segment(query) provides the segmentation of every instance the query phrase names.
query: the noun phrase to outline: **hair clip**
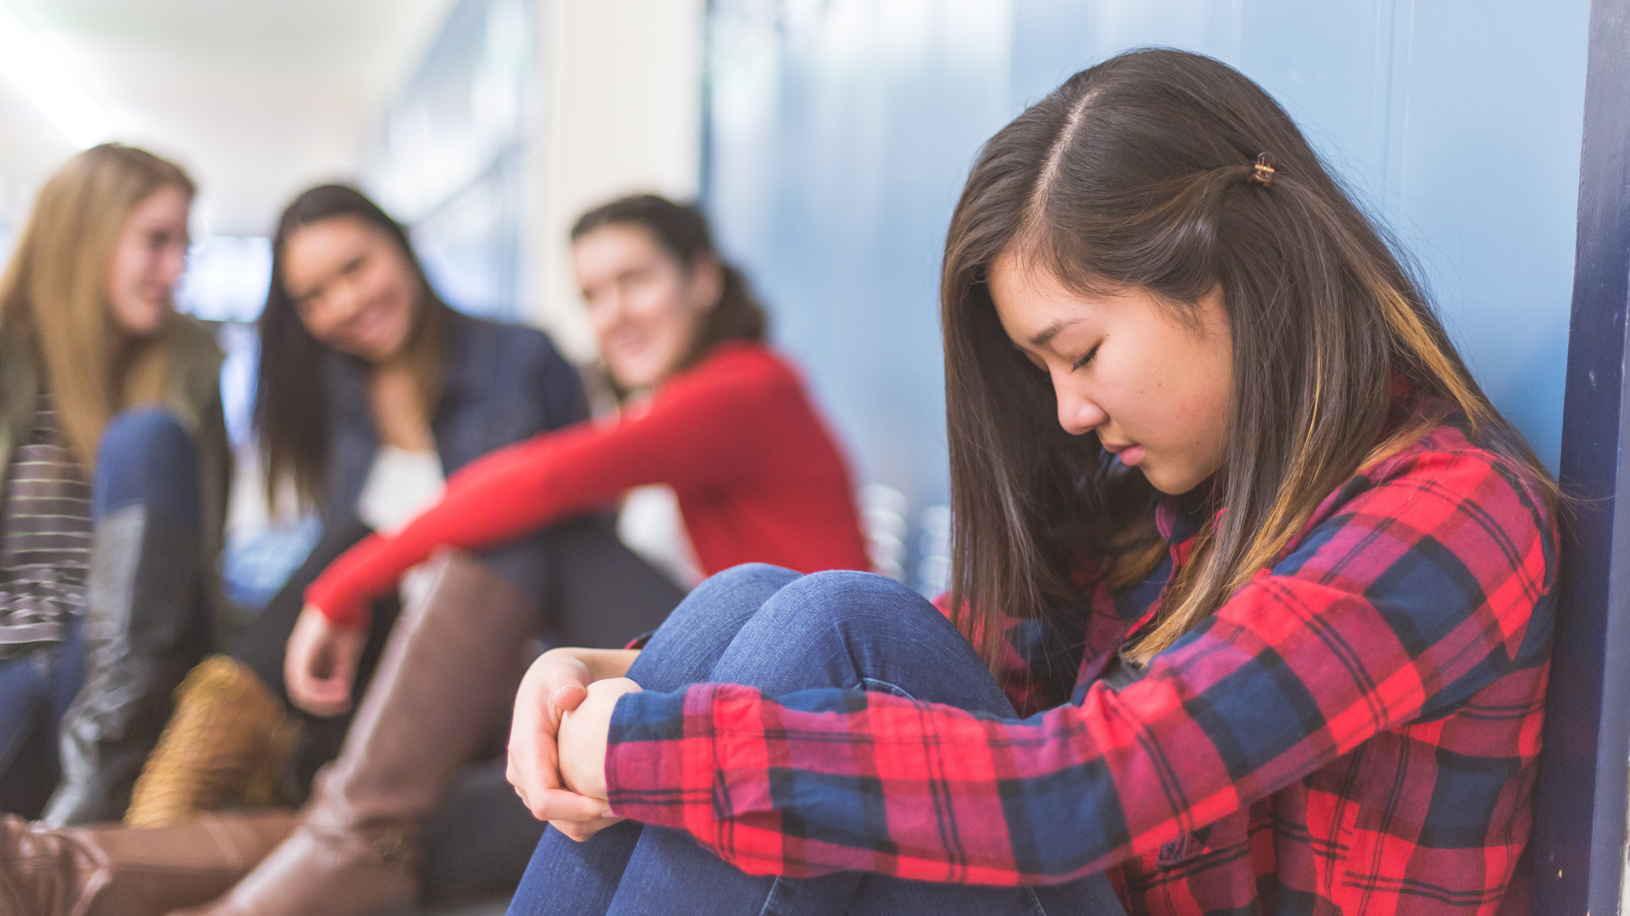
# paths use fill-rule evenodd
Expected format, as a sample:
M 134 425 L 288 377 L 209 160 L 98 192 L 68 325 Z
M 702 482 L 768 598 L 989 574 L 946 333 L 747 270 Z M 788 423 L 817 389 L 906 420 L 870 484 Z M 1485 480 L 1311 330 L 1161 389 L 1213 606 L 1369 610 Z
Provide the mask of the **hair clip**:
M 1256 159 L 1253 172 L 1249 180 L 1259 184 L 1266 188 L 1271 187 L 1275 172 L 1275 159 L 1270 153 L 1261 152 Z

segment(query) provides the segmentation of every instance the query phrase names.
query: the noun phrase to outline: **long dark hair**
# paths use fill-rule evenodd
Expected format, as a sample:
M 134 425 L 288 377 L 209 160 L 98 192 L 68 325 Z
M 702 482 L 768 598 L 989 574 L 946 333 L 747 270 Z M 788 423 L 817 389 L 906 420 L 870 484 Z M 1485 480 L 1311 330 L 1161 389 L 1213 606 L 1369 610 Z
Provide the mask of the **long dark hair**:
M 282 280 L 288 239 L 301 227 L 333 218 L 350 217 L 382 231 L 396 243 L 417 280 L 420 292 L 413 328 L 404 347 L 427 418 L 439 401 L 447 307 L 432 289 L 403 227 L 355 187 L 336 184 L 315 187 L 300 194 L 283 212 L 273 242 L 272 276 L 265 307 L 260 319 L 261 345 L 254 424 L 266 477 L 268 501 L 274 501 L 281 485 L 291 477 L 302 507 L 317 506 L 324 488 L 329 444 L 328 400 L 325 391 L 324 359 L 331 350 L 312 336 L 302 322 Z
M 706 217 L 693 205 L 677 203 L 655 194 L 641 194 L 621 198 L 596 207 L 583 214 L 572 227 L 570 238 L 574 242 L 596 229 L 613 225 L 642 227 L 688 272 L 710 261 L 718 264 L 722 272 L 722 289 L 719 301 L 706 315 L 689 351 L 676 370 L 683 370 L 695 364 L 716 344 L 729 340 L 763 340 L 767 331 L 766 312 L 753 296 L 745 278 L 739 270 L 722 259 L 714 246 Z
M 1202 529 L 1193 557 L 1165 597 L 1160 619 L 1127 655 L 1143 662 L 1206 618 L 1255 572 L 1270 565 L 1324 497 L 1363 466 L 1413 441 L 1442 416 L 1390 418 L 1394 378 L 1466 415 L 1475 435 L 1554 490 L 1547 473 L 1478 387 L 1388 237 L 1364 215 L 1323 166 L 1287 113 L 1254 82 L 1217 60 L 1169 49 L 1126 53 L 1074 76 L 987 141 L 970 175 L 949 229 L 941 284 L 953 509 L 953 604 L 961 623 L 992 659 L 1000 638 L 993 613 L 1042 616 L 1083 597 L 1072 575 L 1091 562 L 1114 586 L 1145 575 L 1159 553 L 1149 483 L 1112 462 L 1093 437 L 1074 438 L 1059 428 L 1050 381 L 1007 342 L 985 281 L 989 266 L 1010 246 L 1070 287 L 1090 294 L 1130 286 L 1146 289 L 1183 319 L 1202 296 L 1220 284 L 1230 322 L 1234 379 L 1229 437 L 1223 465 L 1208 489 L 1211 508 L 1227 507 L 1220 520 Z

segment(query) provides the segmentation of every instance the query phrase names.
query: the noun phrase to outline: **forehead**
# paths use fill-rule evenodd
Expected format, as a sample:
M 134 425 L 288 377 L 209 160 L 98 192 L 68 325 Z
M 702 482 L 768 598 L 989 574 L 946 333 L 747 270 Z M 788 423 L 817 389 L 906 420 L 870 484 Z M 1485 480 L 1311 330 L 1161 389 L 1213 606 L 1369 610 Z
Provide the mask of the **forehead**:
M 290 233 L 284 244 L 284 270 L 286 275 L 317 273 L 335 269 L 372 247 L 391 244 L 383 231 L 351 216 L 336 216 L 301 226 Z
M 987 284 L 1002 325 L 1016 342 L 1027 344 L 1066 323 L 1103 318 L 1118 305 L 1137 296 L 1139 291 L 1130 289 L 1088 293 L 1068 286 L 1035 258 L 1027 256 L 1010 248 L 1002 253 L 990 266 L 987 273 Z
M 609 224 L 590 231 L 573 242 L 573 259 L 580 281 L 586 285 L 602 280 L 612 278 L 625 271 L 642 268 L 667 259 L 666 253 L 649 230 L 641 226 L 630 224 Z
M 142 200 L 131 213 L 131 220 L 146 224 L 185 219 L 191 203 L 191 196 L 182 188 L 171 183 L 159 187 Z

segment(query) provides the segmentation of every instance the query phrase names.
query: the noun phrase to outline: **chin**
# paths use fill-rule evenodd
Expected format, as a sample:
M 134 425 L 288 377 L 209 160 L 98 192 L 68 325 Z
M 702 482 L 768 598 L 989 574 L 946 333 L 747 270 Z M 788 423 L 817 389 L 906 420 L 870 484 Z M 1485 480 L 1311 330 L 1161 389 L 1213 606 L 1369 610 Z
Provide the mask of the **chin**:
M 631 391 L 651 387 L 660 376 L 646 365 L 644 360 L 633 359 L 607 362 L 607 371 L 621 388 Z
M 166 311 L 161 311 L 140 321 L 126 325 L 125 331 L 132 339 L 143 340 L 156 334 L 164 328 L 170 313 Z
M 1167 495 L 1178 496 L 1191 490 L 1198 484 L 1180 480 L 1175 480 L 1157 471 L 1153 474 L 1145 473 L 1146 480 L 1158 491 Z

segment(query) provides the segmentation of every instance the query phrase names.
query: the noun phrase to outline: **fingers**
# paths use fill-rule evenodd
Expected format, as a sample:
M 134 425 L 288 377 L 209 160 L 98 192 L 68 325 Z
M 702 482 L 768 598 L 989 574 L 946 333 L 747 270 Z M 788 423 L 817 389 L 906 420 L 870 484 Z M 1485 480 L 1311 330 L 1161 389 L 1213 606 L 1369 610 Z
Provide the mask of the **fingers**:
M 611 719 L 618 697 L 641 690 L 638 684 L 628 678 L 609 678 L 594 682 L 588 690 L 588 696 L 579 708 L 562 714 L 556 742 L 560 778 L 566 788 L 591 797 L 605 798 L 607 791 L 604 768 Z
M 341 714 L 350 708 L 350 697 L 358 660 L 367 634 L 360 628 L 334 626 L 319 609 L 309 606 L 302 611 L 289 638 L 285 655 L 284 674 L 290 700 L 298 707 L 314 715 L 329 716 Z
M 518 793 L 529 811 L 539 820 L 551 822 L 559 821 L 565 823 L 585 823 L 606 817 L 609 810 L 609 804 L 601 799 L 593 799 L 561 789 L 549 789 L 541 792 L 531 793 L 518 789 Z
M 286 661 L 285 680 L 290 701 L 298 707 L 313 715 L 330 716 L 343 713 L 349 705 L 349 691 L 329 680 L 315 675 L 312 670 L 317 666 L 308 660 L 310 652 L 297 656 L 292 646 Z
M 331 678 L 327 679 L 306 678 L 298 686 L 292 681 L 289 685 L 289 695 L 292 702 L 301 709 L 315 716 L 330 717 L 345 713 L 350 707 L 350 681 Z
M 561 712 L 575 710 L 588 696 L 587 685 L 574 680 L 569 682 L 555 684 L 549 695 L 550 703 Z
M 550 821 L 550 825 L 554 827 L 569 838 L 577 842 L 583 842 L 599 832 L 626 819 L 614 816 L 606 816 L 585 822 L 563 821 Z
M 558 767 L 557 736 L 562 716 L 580 707 L 589 694 L 590 670 L 583 662 L 567 653 L 551 653 L 539 658 L 527 675 L 516 696 L 506 774 L 530 812 L 541 820 L 583 825 L 606 817 L 607 803 L 601 799 L 588 797 L 563 789 Z M 591 829 L 575 829 L 584 839 L 604 826 Z

